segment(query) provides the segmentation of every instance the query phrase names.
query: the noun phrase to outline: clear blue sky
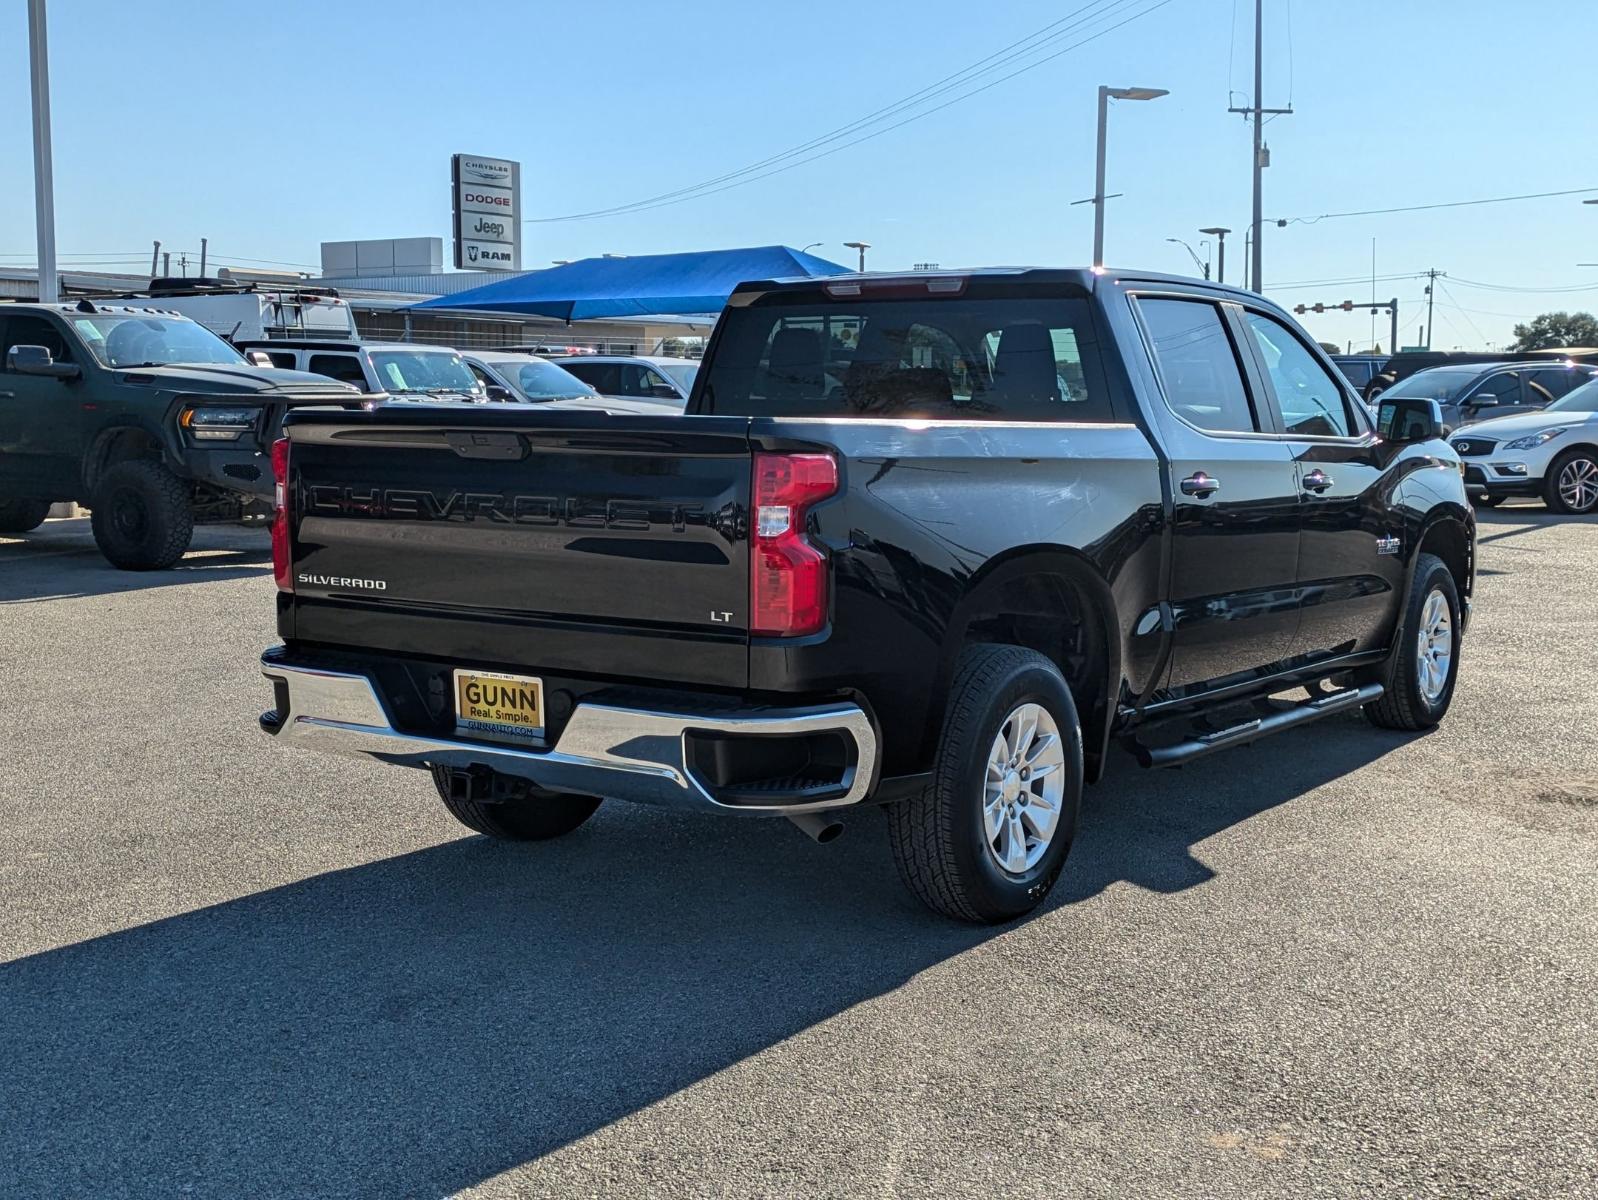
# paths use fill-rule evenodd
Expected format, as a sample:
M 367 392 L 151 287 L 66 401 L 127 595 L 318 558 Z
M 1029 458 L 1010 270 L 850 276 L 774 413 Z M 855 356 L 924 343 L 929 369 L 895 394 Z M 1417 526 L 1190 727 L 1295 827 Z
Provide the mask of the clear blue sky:
M 599 0 L 578 4 L 373 2 L 51 0 L 58 241 L 66 263 L 109 256 L 147 261 L 151 239 L 192 252 L 206 235 L 218 260 L 263 259 L 315 265 L 320 240 L 449 234 L 448 155 L 460 150 L 521 160 L 529 215 L 559 215 L 626 203 L 719 176 L 854 121 L 1082 7 L 1080 0 L 867 0 L 844 7 L 710 0 L 685 5 Z M 1248 100 L 1250 0 L 1173 0 L 1157 11 L 979 95 L 826 159 L 704 199 L 627 216 L 526 227 L 525 262 L 781 242 L 847 261 L 846 239 L 872 242 L 869 265 L 1084 264 L 1091 255 L 1091 207 L 1068 204 L 1091 193 L 1097 84 L 1165 86 L 1170 97 L 1112 108 L 1109 183 L 1108 257 L 1111 264 L 1192 271 L 1187 252 L 1163 239 L 1230 225 L 1228 275 L 1237 280 L 1249 211 L 1247 126 L 1225 107 Z M 1291 217 L 1598 185 L 1591 66 L 1597 24 L 1579 3 L 1470 0 L 1267 0 L 1267 104 L 1297 109 L 1267 126 L 1266 217 Z M 1462 280 L 1546 292 L 1493 290 L 1446 280 L 1438 295 L 1436 346 L 1505 341 L 1514 322 L 1551 308 L 1598 308 L 1598 256 L 1598 210 L 1574 197 L 1267 228 L 1266 289 L 1287 303 L 1369 299 L 1373 238 L 1379 276 L 1439 268 Z M 0 263 L 31 263 L 34 243 L 24 1 L 4 0 L 0 12 L 0 198 Z M 1307 317 L 1316 337 L 1367 343 L 1368 316 Z M 1423 280 L 1379 281 L 1378 297 L 1399 296 L 1412 341 Z M 1288 289 L 1289 282 L 1352 277 L 1365 282 Z

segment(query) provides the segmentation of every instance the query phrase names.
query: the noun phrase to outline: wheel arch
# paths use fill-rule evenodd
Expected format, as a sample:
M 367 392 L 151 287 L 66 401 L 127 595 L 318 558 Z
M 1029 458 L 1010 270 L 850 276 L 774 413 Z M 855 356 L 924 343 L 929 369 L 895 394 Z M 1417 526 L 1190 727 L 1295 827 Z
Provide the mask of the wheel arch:
M 1087 781 L 1101 777 L 1120 688 L 1123 654 L 1116 605 L 1108 584 L 1092 561 L 1075 549 L 1054 545 L 1029 545 L 1012 548 L 988 561 L 967 584 L 950 617 L 937 677 L 932 721 L 940 721 L 961 649 L 975 642 L 990 642 L 1026 646 L 1043 654 L 1059 667 L 1071 690 L 1081 722 Z
M 108 469 L 121 462 L 138 459 L 151 459 L 171 465 L 166 440 L 158 430 L 141 421 L 125 420 L 105 426 L 94 436 L 85 454 L 83 464 L 83 480 L 86 500 L 91 496 Z

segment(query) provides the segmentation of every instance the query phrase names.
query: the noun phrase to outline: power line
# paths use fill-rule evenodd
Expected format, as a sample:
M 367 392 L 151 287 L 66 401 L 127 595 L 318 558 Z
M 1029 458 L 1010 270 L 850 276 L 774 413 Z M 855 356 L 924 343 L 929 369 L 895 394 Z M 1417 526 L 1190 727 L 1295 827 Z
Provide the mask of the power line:
M 738 169 L 668 193 L 623 205 L 563 217 L 531 219 L 536 223 L 610 215 L 681 196 L 748 174 L 818 147 L 975 79 L 1016 58 L 1023 57 L 1069 31 L 1048 32 L 1087 11 L 1107 2 L 1113 5 L 1123 0 L 1091 0 L 1091 2 L 991 54 L 900 99 L 851 122 L 784 151 Z M 1028 43 L 1035 43 L 1013 54 L 1009 53 Z
M 659 196 L 598 210 L 555 217 L 530 218 L 524 223 L 537 224 L 581 220 L 664 207 L 743 186 L 824 158 L 907 125 L 988 90 L 1112 32 L 1174 1 L 1162 0 L 1017 69 L 923 111 L 906 116 L 901 120 L 813 154 L 806 153 L 895 115 L 974 81 L 1011 61 L 1027 57 L 1073 31 L 1076 26 L 1088 26 L 1107 17 L 1119 15 L 1143 0 L 1108 0 L 1111 6 L 1038 41 L 1038 35 L 1106 1 L 1096 0 L 1020 42 L 1035 41 L 1033 45 L 979 70 L 975 69 L 1006 52 L 999 51 L 936 84 L 929 85 L 905 99 L 804 144 L 732 172 Z M 796 155 L 804 155 L 779 166 L 773 165 Z
M 1469 280 L 1455 276 L 1450 276 L 1453 281 L 1467 287 L 1503 293 L 1528 294 L 1560 294 L 1598 291 L 1598 284 L 1587 283 L 1566 287 L 1529 287 L 1510 285 L 1493 284 Z
M 1389 214 L 1500 203 L 1598 192 L 1598 187 L 1578 188 L 1529 194 L 1386 208 L 1380 209 L 1321 214 L 1311 217 L 1276 218 L 1277 225 L 1298 223 L 1311 224 L 1327 219 Z

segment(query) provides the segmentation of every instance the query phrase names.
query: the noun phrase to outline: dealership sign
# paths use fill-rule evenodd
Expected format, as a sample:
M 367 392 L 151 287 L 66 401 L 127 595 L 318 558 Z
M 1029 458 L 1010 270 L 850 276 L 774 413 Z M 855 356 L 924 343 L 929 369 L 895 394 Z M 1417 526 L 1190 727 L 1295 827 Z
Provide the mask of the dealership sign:
M 521 271 L 520 163 L 457 153 L 452 158 L 452 176 L 454 220 L 455 265 L 458 269 Z

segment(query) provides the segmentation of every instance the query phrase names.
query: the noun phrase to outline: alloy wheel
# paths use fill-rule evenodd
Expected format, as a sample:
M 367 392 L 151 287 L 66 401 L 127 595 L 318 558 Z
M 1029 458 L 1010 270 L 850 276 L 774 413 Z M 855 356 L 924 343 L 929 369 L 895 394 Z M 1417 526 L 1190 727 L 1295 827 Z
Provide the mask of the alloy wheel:
M 1065 782 L 1065 750 L 1057 723 L 1047 709 L 1035 703 L 1023 703 L 1009 713 L 992 742 L 986 768 L 983 815 L 985 840 L 994 863 L 1007 874 L 1019 877 L 1037 865 L 1047 851 L 1060 824 Z
M 1445 692 L 1449 682 L 1454 651 L 1452 618 L 1448 600 L 1441 590 L 1434 588 L 1428 595 L 1424 603 L 1418 638 L 1418 669 L 1420 689 L 1429 706 L 1437 704 Z
M 1566 463 L 1559 475 L 1557 487 L 1560 498 L 1569 509 L 1576 512 L 1585 512 L 1598 504 L 1598 463 L 1589 458 L 1577 457 Z

